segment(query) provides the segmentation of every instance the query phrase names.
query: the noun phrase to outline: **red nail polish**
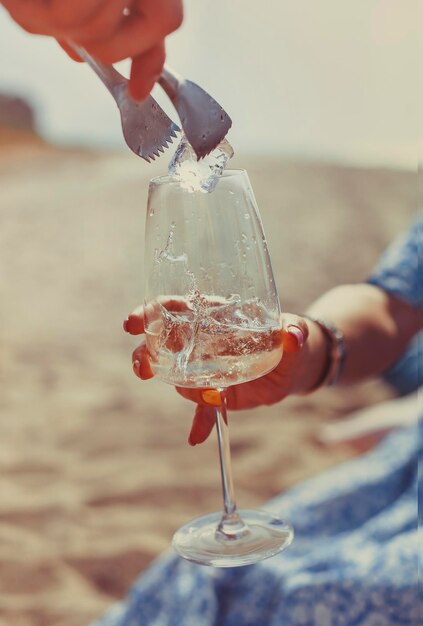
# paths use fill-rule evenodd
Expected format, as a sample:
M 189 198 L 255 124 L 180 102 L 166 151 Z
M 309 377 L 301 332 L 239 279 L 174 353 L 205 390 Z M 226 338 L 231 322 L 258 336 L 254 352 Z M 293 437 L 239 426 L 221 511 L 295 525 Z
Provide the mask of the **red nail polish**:
M 133 363 L 133 370 L 136 376 L 140 377 L 140 362 L 139 360 L 135 360 Z
M 123 329 L 125 332 L 129 332 L 128 329 L 128 319 L 126 319 L 125 321 L 124 319 L 123 325 Z
M 297 343 L 299 349 L 303 349 L 302 348 L 304 344 L 304 335 L 301 329 L 296 326 L 292 325 L 290 325 L 287 329 L 290 335 L 294 336 Z

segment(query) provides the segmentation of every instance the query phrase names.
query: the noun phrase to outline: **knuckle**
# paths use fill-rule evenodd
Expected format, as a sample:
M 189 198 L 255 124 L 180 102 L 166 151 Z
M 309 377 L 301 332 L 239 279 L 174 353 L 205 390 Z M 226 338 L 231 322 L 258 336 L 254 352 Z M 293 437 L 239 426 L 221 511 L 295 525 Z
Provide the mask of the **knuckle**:
M 174 11 L 173 24 L 176 30 L 178 28 L 182 25 L 184 16 L 183 7 L 182 2 L 178 2 L 176 6 Z
M 36 35 L 43 34 L 41 30 L 32 25 L 20 22 L 18 22 L 22 29 L 29 34 Z
M 63 7 L 61 5 L 53 4 L 50 8 L 50 18 L 52 22 L 56 28 L 64 30 L 71 29 L 79 25 L 79 17 L 77 13 L 63 11 Z
M 109 47 L 101 44 L 93 45 L 86 44 L 85 47 L 88 53 L 95 57 L 99 61 L 106 64 L 112 64 L 122 60 L 122 57 Z
M 98 60 L 101 61 L 106 64 L 112 64 L 117 62 L 121 60 L 114 52 L 114 51 L 106 47 L 101 46 L 98 50 L 97 54 L 95 55 Z
M 144 345 L 142 344 L 136 348 L 132 353 L 132 361 L 139 360 L 142 356 L 144 349 Z
M 156 52 L 154 60 L 154 64 L 156 68 L 161 70 L 162 67 L 165 61 L 165 59 L 166 55 L 164 46 L 159 46 Z
M 165 14 L 163 18 L 163 33 L 166 35 L 171 33 L 178 29 L 181 25 L 183 21 L 183 12 L 182 3 L 178 2 L 174 3 L 170 10 L 168 10 Z

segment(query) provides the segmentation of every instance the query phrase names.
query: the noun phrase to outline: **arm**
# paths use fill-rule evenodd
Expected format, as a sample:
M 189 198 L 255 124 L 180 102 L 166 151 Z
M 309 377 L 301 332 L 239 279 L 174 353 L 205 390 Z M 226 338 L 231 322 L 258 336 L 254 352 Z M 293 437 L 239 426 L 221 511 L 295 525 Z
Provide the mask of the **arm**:
M 423 313 L 401 300 L 372 285 L 359 284 L 342 286 L 327 292 L 312 305 L 308 312 L 311 316 L 329 320 L 343 331 L 347 349 L 345 368 L 340 382 L 344 384 L 353 383 L 381 373 L 402 354 L 412 337 L 423 325 Z M 285 330 L 283 335 L 284 355 L 278 366 L 266 376 L 244 384 L 231 386 L 227 392 L 228 408 L 232 410 L 246 409 L 265 404 L 273 404 L 292 394 L 308 393 L 315 388 L 327 364 L 327 343 L 321 328 L 314 322 L 293 316 L 285 315 Z M 197 404 L 194 420 L 189 439 L 191 446 L 200 443 L 208 437 L 214 425 L 213 396 L 209 390 L 178 388 L 178 393 Z M 143 380 L 153 377 L 144 341 L 133 353 L 133 367 L 136 375 Z M 124 324 L 125 331 L 136 336 L 145 332 L 142 307 L 130 315 Z
M 378 268 L 366 284 L 346 285 L 338 287 L 326 293 L 310 306 L 307 315 L 334 324 L 343 334 L 346 347 L 346 357 L 340 383 L 349 384 L 382 374 L 387 369 L 403 354 L 414 335 L 423 328 L 423 282 L 421 272 L 423 229 L 423 213 L 421 213 L 408 233 L 392 245 L 384 255 Z M 319 387 L 330 364 L 328 342 L 320 325 L 311 320 L 285 315 L 284 356 L 274 370 L 261 378 L 239 385 L 229 387 L 227 395 L 228 409 L 235 410 L 276 403 L 289 395 L 308 393 Z M 193 445 L 205 441 L 213 426 L 214 420 L 209 391 L 180 388 L 178 393 L 198 404 L 189 441 Z M 142 379 L 151 378 L 153 373 L 149 365 L 148 353 L 144 341 L 133 353 L 134 373 Z M 124 326 L 126 331 L 135 335 L 144 333 L 143 314 L 141 309 L 128 317 Z
M 395 362 L 406 349 L 412 338 L 423 326 L 423 311 L 373 285 L 366 284 L 340 286 L 326 293 L 311 305 L 307 313 L 312 317 L 329 320 L 343 332 L 347 353 L 344 369 L 339 384 L 348 384 L 357 382 L 373 376 L 378 376 Z M 303 353 L 304 359 L 310 362 L 304 365 L 304 375 L 299 377 L 298 386 L 295 391 L 301 393 L 313 389 L 325 366 L 326 342 L 322 332 L 318 325 L 309 321 L 309 337 Z

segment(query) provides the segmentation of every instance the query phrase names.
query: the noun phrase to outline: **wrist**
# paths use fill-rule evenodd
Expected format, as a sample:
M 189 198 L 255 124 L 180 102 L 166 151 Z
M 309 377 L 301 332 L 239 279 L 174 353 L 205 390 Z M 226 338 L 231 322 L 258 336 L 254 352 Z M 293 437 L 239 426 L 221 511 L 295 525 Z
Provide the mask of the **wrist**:
M 346 349 L 343 332 L 330 322 L 306 316 L 305 317 L 313 325 L 315 332 L 319 331 L 320 341 L 318 345 L 316 365 L 314 373 L 320 368 L 320 374 L 312 385 L 306 391 L 307 394 L 324 386 L 335 386 L 341 377 L 345 361 L 346 353 Z

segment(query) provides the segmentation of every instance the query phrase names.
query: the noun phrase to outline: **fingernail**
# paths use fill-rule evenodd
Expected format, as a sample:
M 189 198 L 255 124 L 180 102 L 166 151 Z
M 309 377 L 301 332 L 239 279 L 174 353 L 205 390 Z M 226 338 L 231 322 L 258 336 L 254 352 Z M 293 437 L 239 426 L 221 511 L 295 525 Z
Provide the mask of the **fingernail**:
M 139 377 L 143 380 L 148 380 L 154 377 L 154 373 L 151 367 L 151 364 L 147 355 L 143 354 L 141 357 L 141 359 L 139 367 Z
M 193 447 L 198 443 L 195 438 L 194 434 L 191 432 L 189 436 L 188 441 L 189 445 Z
M 135 360 L 133 363 L 133 370 L 136 376 L 140 377 L 140 362 L 139 360 Z
M 221 406 L 221 397 L 220 392 L 214 389 L 208 389 L 203 391 L 202 392 L 201 397 L 206 404 L 217 407 Z
M 301 350 L 304 344 L 304 335 L 302 331 L 299 327 L 293 325 L 289 325 L 287 329 L 287 330 L 291 336 L 292 335 L 295 339 L 298 345 L 299 350 L 300 348 Z
M 128 320 L 129 322 L 128 317 L 125 321 L 124 319 L 123 326 L 123 330 L 128 333 L 129 332 L 128 329 Z

